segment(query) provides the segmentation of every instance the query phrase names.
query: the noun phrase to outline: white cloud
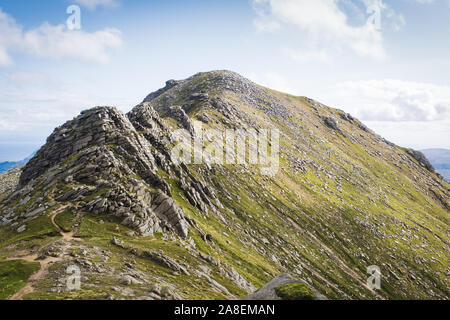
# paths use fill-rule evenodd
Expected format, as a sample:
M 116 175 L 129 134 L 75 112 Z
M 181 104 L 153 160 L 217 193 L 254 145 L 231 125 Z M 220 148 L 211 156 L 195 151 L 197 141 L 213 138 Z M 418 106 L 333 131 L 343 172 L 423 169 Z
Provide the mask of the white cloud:
M 27 50 L 37 56 L 55 58 L 72 58 L 87 61 L 91 61 L 105 63 L 109 61 L 108 48 L 115 48 L 120 47 L 122 43 L 120 30 L 114 29 L 106 29 L 90 33 L 82 31 L 68 31 L 65 26 L 61 25 L 55 26 L 45 23 L 38 28 L 25 33 L 23 37 Z
M 0 145 L 6 141 L 27 141 L 34 144 L 43 142 L 55 127 L 78 115 L 80 111 L 100 105 L 115 105 L 127 112 L 137 101 L 131 97 L 126 98 L 114 92 L 107 96 L 98 93 L 98 86 L 94 87 L 74 84 L 70 79 L 52 79 L 47 74 L 19 73 L 7 74 L 5 85 L 1 87 L 0 94 L 1 107 L 0 128 Z M 92 81 L 99 83 L 98 79 Z
M 384 59 L 386 55 L 383 45 L 383 38 L 381 32 L 375 28 L 373 24 L 368 23 L 361 26 L 351 26 L 344 11 L 342 11 L 338 5 L 338 0 L 253 0 L 254 7 L 259 17 L 255 20 L 255 25 L 259 30 L 276 29 L 274 26 L 281 28 L 284 26 L 296 28 L 303 32 L 305 32 L 317 43 L 325 44 L 328 48 L 332 47 L 347 48 L 362 56 L 366 56 L 378 59 Z
M 428 122 L 413 121 L 403 122 L 371 121 L 364 121 L 367 126 L 387 139 L 401 146 L 407 147 L 411 147 L 417 150 L 431 148 L 445 148 L 450 149 L 450 121 Z
M 324 52 L 325 48 L 328 52 L 335 52 L 345 50 L 350 50 L 361 56 L 382 60 L 387 57 L 383 41 L 382 30 L 398 30 L 406 24 L 404 17 L 381 0 L 253 0 L 253 8 L 257 15 L 254 24 L 257 30 L 273 32 L 291 28 L 301 32 L 298 37 L 302 37 L 302 44 L 307 43 L 316 47 L 310 52 Z M 374 7 L 379 8 L 380 28 L 375 27 L 373 23 L 369 23 L 369 16 L 375 16 L 375 12 L 365 10 Z M 310 60 L 301 50 L 298 54 L 291 54 L 290 56 L 304 62 Z M 356 20 L 360 24 L 351 23 L 350 20 Z
M 0 132 L 13 131 L 17 129 L 17 125 L 14 123 L 13 122 L 2 119 L 0 119 Z
M 6 50 L 7 49 L 0 46 L 0 66 L 9 66 L 14 65 L 14 63 L 12 59 Z
M 14 64 L 12 57 L 8 54 L 8 49 L 12 47 L 16 47 L 21 45 L 22 31 L 21 27 L 17 25 L 15 21 L 12 17 L 5 13 L 0 9 L 0 66 L 9 66 Z
M 328 53 L 324 50 L 323 49 L 319 50 L 294 50 L 289 48 L 284 50 L 285 54 L 293 60 L 300 63 L 316 62 L 320 62 L 325 63 L 330 62 L 330 58 Z
M 121 47 L 122 43 L 121 34 L 118 29 L 108 28 L 91 33 L 80 30 L 76 31 L 70 31 L 63 25 L 51 25 L 46 22 L 34 29 L 24 31 L 22 26 L 18 25 L 14 19 L 0 9 L 0 66 L 10 66 L 15 64 L 10 52 L 24 52 L 38 57 L 55 58 L 59 59 L 68 58 L 85 61 L 105 63 L 109 61 L 109 49 Z
M 14 86 L 20 87 L 24 87 L 32 85 L 36 85 L 45 82 L 47 79 L 45 75 L 40 73 L 24 72 L 15 72 L 7 75 L 7 79 L 9 83 L 10 84 Z
M 74 0 L 75 2 L 91 10 L 97 9 L 96 8 L 97 6 L 114 7 L 119 5 L 117 1 L 113 0 Z
M 378 80 L 346 82 L 337 85 L 335 89 L 335 94 L 338 100 L 347 110 L 363 120 L 374 121 L 394 121 L 398 122 L 407 121 L 450 121 L 450 86 L 443 86 L 427 83 L 422 83 L 390 79 Z

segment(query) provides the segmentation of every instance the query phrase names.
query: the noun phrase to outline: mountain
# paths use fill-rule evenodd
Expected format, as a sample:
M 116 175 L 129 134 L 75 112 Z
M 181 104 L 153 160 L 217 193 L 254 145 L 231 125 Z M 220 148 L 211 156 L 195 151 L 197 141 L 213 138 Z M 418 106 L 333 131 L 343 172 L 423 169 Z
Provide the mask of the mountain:
M 9 162 L 4 162 L 0 163 L 0 173 L 2 173 L 10 170 L 16 168 L 25 164 L 34 156 L 36 152 L 32 152 L 34 153 L 24 159 L 19 161 Z
M 422 151 L 430 161 L 436 169 L 436 171 L 442 175 L 449 183 L 450 179 L 450 150 L 446 149 L 424 149 L 426 150 L 422 150 Z
M 0 196 L 0 299 L 237 299 L 258 297 L 340 299 L 449 299 L 449 252 L 448 235 L 450 186 L 437 175 L 422 153 L 397 146 L 376 134 L 352 116 L 305 97 L 298 97 L 264 88 L 230 71 L 215 71 L 197 74 L 185 80 L 169 80 L 164 88 L 150 94 L 126 115 L 113 107 L 97 107 L 84 112 L 54 130 L 45 144 L 25 166 L 18 179 L 10 179 L 10 190 Z M 368 284 L 377 268 L 381 271 L 381 289 Z M 238 142 L 247 141 L 247 151 L 242 154 Z M 227 160 L 220 163 L 220 155 L 225 148 Z M 194 157 L 188 157 L 194 140 Z

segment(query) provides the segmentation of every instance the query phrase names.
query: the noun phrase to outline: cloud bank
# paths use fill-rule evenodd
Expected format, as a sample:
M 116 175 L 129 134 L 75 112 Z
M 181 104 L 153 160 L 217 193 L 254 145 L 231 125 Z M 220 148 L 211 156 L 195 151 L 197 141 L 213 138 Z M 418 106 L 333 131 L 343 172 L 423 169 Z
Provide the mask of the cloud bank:
M 335 47 L 339 49 L 349 49 L 361 56 L 365 56 L 378 59 L 383 59 L 387 57 L 383 45 L 383 38 L 381 32 L 375 28 L 373 24 L 367 23 L 360 26 L 354 26 L 350 25 L 347 15 L 341 8 L 338 0 L 253 0 L 253 6 L 258 16 L 254 23 L 256 28 L 261 31 L 272 31 L 279 30 L 286 27 L 293 27 L 307 34 L 314 42 L 325 44 L 330 47 Z
M 377 80 L 349 82 L 345 82 L 341 83 L 336 86 L 336 95 L 343 101 L 348 101 L 348 106 L 355 115 L 363 120 L 370 121 L 393 121 L 397 122 L 414 121 L 430 122 L 433 121 L 450 121 L 450 86 L 444 86 L 426 83 L 414 82 L 391 79 Z
M 107 63 L 109 60 L 109 50 L 120 47 L 122 44 L 121 32 L 113 28 L 108 28 L 98 31 L 90 33 L 81 30 L 73 31 L 68 30 L 65 25 L 52 25 L 46 22 L 36 28 L 25 31 L 12 17 L 0 9 L 0 67 L 11 66 L 15 64 L 12 53 L 19 52 L 39 57 L 60 59 L 67 58 L 90 62 Z

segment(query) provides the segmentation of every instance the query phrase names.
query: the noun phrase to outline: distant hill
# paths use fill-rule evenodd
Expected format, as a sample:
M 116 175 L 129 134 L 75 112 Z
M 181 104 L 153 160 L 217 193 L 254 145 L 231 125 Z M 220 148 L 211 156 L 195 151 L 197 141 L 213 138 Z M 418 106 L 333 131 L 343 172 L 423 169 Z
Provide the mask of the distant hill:
M 450 181 L 450 150 L 446 149 L 424 149 L 426 150 L 421 150 L 433 165 L 435 167 L 436 171 L 443 175 L 447 181 Z
M 2 173 L 10 170 L 25 164 L 36 154 L 36 152 L 32 152 L 34 153 L 24 159 L 19 161 L 9 162 L 4 162 L 0 163 L 0 173 Z

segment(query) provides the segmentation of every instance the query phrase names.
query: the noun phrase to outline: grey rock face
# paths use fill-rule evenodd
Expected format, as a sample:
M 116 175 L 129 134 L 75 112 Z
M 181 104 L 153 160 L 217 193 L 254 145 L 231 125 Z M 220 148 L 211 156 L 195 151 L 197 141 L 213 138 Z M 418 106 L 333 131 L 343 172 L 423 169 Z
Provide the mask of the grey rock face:
M 191 135 L 195 135 L 194 127 L 191 120 L 190 119 L 182 108 L 178 106 L 174 106 L 169 108 L 168 112 L 169 116 L 180 122 L 183 126 Z
M 213 90 L 230 91 L 242 95 L 243 103 L 247 104 L 255 108 L 263 111 L 270 116 L 285 120 L 291 118 L 291 113 L 278 98 L 269 94 L 259 86 L 247 79 L 234 72 L 224 70 L 205 73 L 199 73 L 187 79 L 170 84 L 145 98 L 143 102 L 149 102 L 156 106 L 164 106 L 165 113 L 169 107 L 179 105 L 179 98 L 182 97 L 185 103 L 180 107 L 187 113 L 195 107 L 216 109 L 225 116 L 229 120 L 229 124 L 237 125 L 241 123 L 246 123 L 258 127 L 245 113 L 240 111 L 229 102 L 224 99 L 209 96 L 206 92 Z M 184 90 L 186 86 L 194 85 L 195 92 Z M 201 81 L 204 77 L 208 77 L 208 81 Z
M 153 213 L 163 221 L 167 222 L 169 226 L 175 229 L 176 233 L 185 238 L 188 232 L 188 225 L 184 217 L 182 208 L 175 203 L 174 199 L 169 197 L 161 192 L 156 196 L 153 207 L 151 208 L 155 208 Z
M 355 120 L 353 116 L 351 114 L 347 113 L 341 113 L 340 115 L 341 119 L 351 122 Z
M 424 167 L 429 171 L 434 173 L 435 172 L 435 168 L 434 167 L 422 152 L 415 150 L 411 149 L 407 149 L 406 152 L 410 155 L 416 160 L 418 161 L 420 165 Z
M 123 219 L 123 224 L 146 236 L 158 231 L 169 230 L 184 238 L 188 233 L 188 225 L 185 220 L 183 211 L 172 198 L 168 185 L 157 173 L 158 165 L 168 168 L 170 163 L 168 148 L 161 137 L 165 128 L 154 110 L 148 104 L 136 108 L 129 114 L 129 118 L 114 107 L 99 107 L 82 112 L 79 116 L 56 129 L 48 139 L 46 145 L 40 149 L 25 167 L 20 178 L 19 189 L 13 197 L 25 196 L 23 190 L 32 189 L 41 182 L 40 188 L 47 190 L 56 185 L 70 185 L 70 190 L 56 188 L 55 200 L 62 202 L 71 201 L 86 211 L 98 214 L 110 214 Z M 31 217 L 42 212 L 46 207 L 40 206 L 29 211 L 25 216 Z M 145 131 L 145 134 L 138 133 L 134 125 L 141 131 Z M 89 201 L 84 201 L 87 197 L 94 198 Z M 151 188 L 159 190 L 156 194 Z
M 167 256 L 161 251 L 157 251 L 149 250 L 144 253 L 144 256 L 167 268 L 172 270 L 176 272 L 180 272 L 186 275 L 190 275 L 190 274 L 186 268 L 173 259 Z
M 121 284 L 126 285 L 138 284 L 142 284 L 143 282 L 137 279 L 132 276 L 128 275 L 124 275 L 120 281 Z
M 338 130 L 339 129 L 337 123 L 335 119 L 328 117 L 327 116 L 324 120 L 325 124 L 329 127 L 335 130 Z
M 133 156 L 136 154 L 141 155 L 143 159 L 139 159 L 150 171 L 154 171 L 153 158 L 149 152 L 146 152 L 146 141 L 139 136 L 130 122 L 127 117 L 114 107 L 99 107 L 84 111 L 79 116 L 60 127 L 56 128 L 52 135 L 50 135 L 45 146 L 41 148 L 25 167 L 19 181 L 20 186 L 23 186 L 33 179 L 38 177 L 45 172 L 54 166 L 59 164 L 71 156 L 75 156 L 79 152 L 89 147 L 98 146 L 115 145 L 120 146 L 123 152 L 127 152 Z
M 181 83 L 182 83 L 182 81 L 170 80 L 168 80 L 165 87 L 158 90 L 150 94 L 145 98 L 143 102 L 149 102 L 162 94 L 167 91 Z
M 168 174 L 176 174 L 183 182 L 183 187 L 190 202 L 205 212 L 216 209 L 210 200 L 218 202 L 213 190 L 191 175 L 187 167 L 182 165 L 173 169 L 170 148 L 170 130 L 149 102 L 137 106 L 126 115 L 113 107 L 98 107 L 84 111 L 77 117 L 54 130 L 47 142 L 25 166 L 20 177 L 18 189 L 6 202 L 10 203 L 17 198 L 25 199 L 32 190 L 38 189 L 54 193 L 50 196 L 58 202 L 70 202 L 79 209 L 101 215 L 112 215 L 121 219 L 122 224 L 134 230 L 143 236 L 150 236 L 157 232 L 171 231 L 183 238 L 187 237 L 189 227 L 182 208 L 177 205 L 172 197 L 168 183 L 157 173 L 160 168 Z M 190 131 L 194 130 L 190 119 L 182 107 L 168 107 L 169 115 L 175 119 Z M 44 206 L 41 201 L 31 201 L 24 217 L 29 218 L 42 213 L 49 206 Z M 5 215 L 0 223 L 7 224 L 12 222 L 17 218 Z M 190 99 L 203 101 L 209 97 L 204 94 L 193 95 Z M 166 91 L 176 86 L 182 82 L 168 82 Z
M 45 207 L 40 207 L 36 209 L 31 212 L 25 214 L 26 219 L 27 218 L 32 217 L 44 211 L 45 209 Z
M 219 271 L 221 275 L 230 280 L 238 286 L 243 289 L 247 292 L 253 292 L 257 289 L 256 288 L 253 284 L 244 279 L 234 268 L 222 262 L 219 267 Z
M 295 279 L 291 275 L 287 274 L 281 274 L 281 275 L 273 279 L 260 289 L 252 294 L 251 294 L 242 300 L 282 300 L 276 293 L 275 288 L 286 284 L 295 283 L 306 283 L 303 281 Z M 310 288 L 315 295 L 317 300 L 321 300 L 326 299 L 312 288 Z

